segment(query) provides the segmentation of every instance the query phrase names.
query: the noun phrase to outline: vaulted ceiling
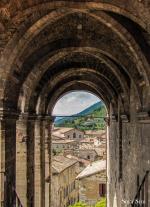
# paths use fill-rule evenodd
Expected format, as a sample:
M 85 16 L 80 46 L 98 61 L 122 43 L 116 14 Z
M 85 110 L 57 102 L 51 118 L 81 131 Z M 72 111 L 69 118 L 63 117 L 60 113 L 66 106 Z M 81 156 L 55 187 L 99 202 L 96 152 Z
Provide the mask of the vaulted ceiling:
M 129 111 L 130 95 L 130 88 L 133 87 L 137 96 L 137 110 L 141 110 L 144 107 L 148 109 L 149 105 L 150 61 L 150 49 L 149 45 L 150 41 L 150 24 L 149 19 L 150 15 L 148 1 L 123 0 L 84 1 L 60 1 L 26 0 L 5 0 L 0 2 L 0 14 L 1 18 L 0 27 L 0 49 L 1 53 L 0 66 L 1 64 L 0 106 L 8 109 L 21 110 L 22 112 L 43 113 L 50 113 L 53 106 L 60 96 L 70 90 L 83 89 L 90 91 L 102 98 L 108 108 L 111 103 L 115 111 L 119 99 L 122 104 L 122 109 L 125 113 Z

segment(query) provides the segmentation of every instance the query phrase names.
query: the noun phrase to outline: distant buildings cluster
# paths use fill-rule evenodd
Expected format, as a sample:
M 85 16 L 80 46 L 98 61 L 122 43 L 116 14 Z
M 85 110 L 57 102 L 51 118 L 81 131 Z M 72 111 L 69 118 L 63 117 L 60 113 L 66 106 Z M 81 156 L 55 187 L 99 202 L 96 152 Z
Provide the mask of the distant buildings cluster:
M 94 205 L 100 198 L 105 196 L 106 192 L 106 137 L 105 130 L 93 131 L 82 131 L 77 129 L 71 128 L 54 128 L 52 134 L 52 151 L 53 155 L 52 164 L 52 207 L 67 207 L 70 205 L 75 203 L 80 200 L 90 205 Z
M 78 174 L 77 172 L 78 166 L 78 161 L 74 159 L 70 159 L 61 155 L 59 156 L 54 156 L 53 160 L 52 161 L 52 198 L 51 199 L 52 203 L 52 207 L 67 207 L 71 204 L 73 204 L 77 201 L 79 200 L 79 191 L 78 187 L 76 183 L 76 178 Z

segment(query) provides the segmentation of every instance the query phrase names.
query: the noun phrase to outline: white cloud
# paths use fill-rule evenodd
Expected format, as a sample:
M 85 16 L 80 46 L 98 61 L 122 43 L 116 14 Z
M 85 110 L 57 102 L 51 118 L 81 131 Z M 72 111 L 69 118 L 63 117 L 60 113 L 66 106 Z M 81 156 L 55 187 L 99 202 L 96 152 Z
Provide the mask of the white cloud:
M 90 93 L 82 91 L 78 91 L 74 92 L 71 92 L 65 95 L 57 101 L 57 102 L 53 110 L 53 115 L 70 115 L 78 113 L 95 103 L 99 101 L 100 101 L 100 99 L 94 95 Z

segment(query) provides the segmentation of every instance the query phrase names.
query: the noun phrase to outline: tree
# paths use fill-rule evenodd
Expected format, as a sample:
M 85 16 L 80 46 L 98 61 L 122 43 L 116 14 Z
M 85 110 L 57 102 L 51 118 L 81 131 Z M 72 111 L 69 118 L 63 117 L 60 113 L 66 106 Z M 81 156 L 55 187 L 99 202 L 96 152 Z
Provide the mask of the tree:
M 82 202 L 78 202 L 73 205 L 68 206 L 71 207 L 106 207 L 106 198 L 101 198 L 99 202 L 96 202 L 98 203 L 94 206 L 89 206 L 86 204 Z
M 106 207 L 106 198 L 101 198 L 101 200 L 94 206 L 97 207 Z
M 86 204 L 82 202 L 78 202 L 73 205 L 69 206 L 70 207 L 90 207 L 86 205 Z

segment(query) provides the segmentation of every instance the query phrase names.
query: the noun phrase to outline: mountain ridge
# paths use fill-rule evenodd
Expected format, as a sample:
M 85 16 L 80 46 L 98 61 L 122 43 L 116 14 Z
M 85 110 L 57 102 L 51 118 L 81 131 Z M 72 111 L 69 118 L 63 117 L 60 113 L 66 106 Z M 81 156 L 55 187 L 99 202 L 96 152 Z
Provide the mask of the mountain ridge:
M 94 116 L 95 117 L 99 117 L 102 116 L 102 117 L 106 115 L 106 111 L 103 102 L 100 101 L 88 107 L 82 111 L 71 116 L 65 117 L 57 117 L 54 122 L 55 126 L 60 127 L 66 127 L 70 126 L 71 127 L 86 128 L 88 128 L 84 126 L 86 125 L 97 125 L 98 121 L 98 120 L 95 120 Z M 101 122 L 101 126 L 104 126 L 104 122 L 105 121 L 101 120 L 98 122 Z M 92 116 L 93 116 L 90 121 L 88 120 L 88 122 L 86 120 L 88 119 L 89 115 Z M 90 122 L 90 124 L 89 123 Z
M 83 116 L 87 115 L 91 112 L 97 109 L 101 106 L 104 105 L 100 100 L 99 102 L 97 102 L 95 103 L 83 110 L 78 113 L 68 116 L 64 116 L 58 117 L 56 115 L 55 123 L 56 123 L 61 120 L 66 118 L 66 119 L 74 117 L 75 119 L 75 116 Z

